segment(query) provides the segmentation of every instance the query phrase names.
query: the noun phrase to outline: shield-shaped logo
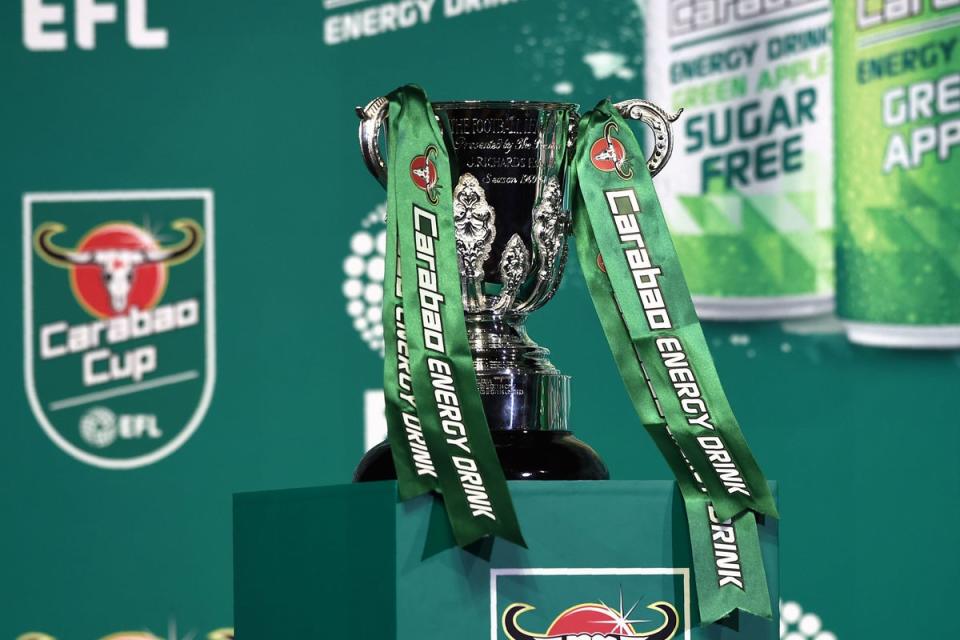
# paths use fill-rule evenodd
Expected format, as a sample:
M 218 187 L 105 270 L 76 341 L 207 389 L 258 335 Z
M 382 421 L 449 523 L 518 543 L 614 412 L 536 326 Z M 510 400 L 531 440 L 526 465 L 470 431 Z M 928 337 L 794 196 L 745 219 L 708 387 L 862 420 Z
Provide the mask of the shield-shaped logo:
M 491 570 L 491 640 L 673 640 L 688 639 L 690 632 L 690 576 L 687 568 L 504 568 Z
M 211 399 L 215 381 L 213 194 L 208 190 L 25 193 L 23 204 L 25 386 L 30 405 L 44 432 L 66 453 L 87 464 L 110 469 L 130 469 L 152 464 L 173 453 L 189 439 L 203 419 Z

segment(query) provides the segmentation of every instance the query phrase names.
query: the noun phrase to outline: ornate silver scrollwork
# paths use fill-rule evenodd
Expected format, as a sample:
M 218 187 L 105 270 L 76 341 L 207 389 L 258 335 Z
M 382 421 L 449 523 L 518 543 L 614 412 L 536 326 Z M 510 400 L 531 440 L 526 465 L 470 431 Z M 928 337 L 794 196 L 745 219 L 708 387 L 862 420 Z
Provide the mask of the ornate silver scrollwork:
M 514 234 L 508 242 L 502 254 L 499 269 L 502 288 L 490 309 L 496 312 L 507 311 L 513 302 L 520 287 L 524 283 L 530 268 L 530 259 L 529 252 L 518 234 Z
M 561 186 L 557 177 L 553 176 L 546 181 L 541 199 L 534 209 L 532 223 L 532 236 L 537 263 L 537 277 L 535 286 L 525 302 L 518 306 L 517 311 L 531 311 L 543 305 L 552 295 L 555 290 L 554 281 L 559 280 L 561 273 L 558 269 L 560 263 L 559 259 L 565 250 L 570 218 L 569 212 L 563 209 L 563 195 Z
M 683 110 L 679 109 L 675 114 L 671 115 L 658 106 L 648 101 L 640 99 L 630 99 L 618 103 L 614 105 L 624 118 L 639 120 L 649 127 L 653 131 L 654 147 L 647 162 L 651 176 L 656 176 L 668 162 L 673 150 L 673 137 L 671 132 L 670 123 L 675 122 L 680 116 Z
M 487 201 L 485 193 L 478 180 L 471 173 L 463 173 L 454 191 L 453 202 L 457 245 L 463 275 L 468 278 L 483 279 L 483 267 L 489 256 L 496 233 L 495 224 L 495 211 Z
M 485 297 L 483 291 L 484 265 L 489 257 L 496 234 L 494 209 L 487 201 L 485 192 L 475 177 L 469 173 L 463 173 L 460 178 L 453 194 L 453 215 L 456 234 L 456 242 L 462 282 L 464 286 L 464 305 L 468 311 L 479 311 L 485 304 Z
M 489 304 L 483 292 L 484 266 L 490 255 L 495 234 L 495 211 L 487 201 L 483 188 L 472 174 L 466 172 L 461 177 L 454 191 L 454 220 L 465 310 L 469 313 L 488 311 L 502 313 L 511 311 L 527 312 L 543 305 L 555 292 L 566 253 L 566 239 L 569 226 L 569 213 L 562 208 L 562 187 L 555 176 L 546 181 L 541 199 L 533 213 L 532 236 L 537 264 L 535 284 L 526 300 L 518 304 L 515 297 L 531 274 L 531 255 L 520 235 L 514 234 L 507 243 L 500 259 L 500 277 L 503 288 Z
M 538 279 L 547 279 L 551 275 L 555 260 L 566 238 L 566 213 L 562 208 L 562 194 L 559 182 L 556 177 L 551 177 L 545 185 L 542 199 L 533 212 L 532 230 L 534 243 L 537 249 L 539 265 Z

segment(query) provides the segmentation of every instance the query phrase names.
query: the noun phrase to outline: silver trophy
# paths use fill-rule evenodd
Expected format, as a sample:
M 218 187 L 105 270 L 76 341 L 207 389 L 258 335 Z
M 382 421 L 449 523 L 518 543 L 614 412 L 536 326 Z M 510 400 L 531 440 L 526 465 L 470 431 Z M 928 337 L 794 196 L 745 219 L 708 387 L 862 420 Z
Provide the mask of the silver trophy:
M 510 439 L 506 432 L 567 432 L 570 388 L 569 376 L 560 373 L 548 359 L 549 351 L 530 340 L 525 327 L 526 316 L 546 304 L 558 289 L 566 262 L 571 221 L 567 175 L 575 146 L 579 119 L 578 106 L 570 103 L 461 101 L 433 103 L 433 108 L 451 153 L 451 170 L 456 184 L 452 196 L 465 318 L 481 399 L 503 463 L 502 441 Z M 653 149 L 647 164 L 653 176 L 665 166 L 673 150 L 670 123 L 677 119 L 648 101 L 633 99 L 614 105 L 624 117 L 641 121 L 652 130 Z M 388 113 L 388 101 L 381 97 L 356 110 L 360 118 L 359 137 L 363 158 L 372 174 L 386 186 L 386 170 L 380 150 L 380 132 Z M 621 170 L 622 148 L 608 134 L 606 146 L 599 142 L 591 150 L 599 159 Z M 512 474 L 504 463 L 508 477 L 526 477 L 523 473 Z

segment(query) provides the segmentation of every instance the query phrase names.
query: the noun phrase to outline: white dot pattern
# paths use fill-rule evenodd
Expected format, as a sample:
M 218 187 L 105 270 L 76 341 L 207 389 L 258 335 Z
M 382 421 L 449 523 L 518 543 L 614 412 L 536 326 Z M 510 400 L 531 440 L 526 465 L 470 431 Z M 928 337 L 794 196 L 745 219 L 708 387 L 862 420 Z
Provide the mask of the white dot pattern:
M 383 286 L 385 267 L 386 237 L 385 221 L 386 207 L 383 203 L 368 214 L 361 222 L 361 229 L 352 235 L 349 241 L 350 253 L 343 261 L 343 270 L 345 277 L 342 289 L 347 302 L 346 311 L 359 335 L 370 348 L 382 356 L 384 347 L 381 308 L 384 292 Z
M 780 601 L 780 640 L 837 640 L 837 636 L 831 631 L 823 630 L 823 624 L 821 618 L 816 614 L 803 611 L 802 607 L 797 602 L 789 601 Z

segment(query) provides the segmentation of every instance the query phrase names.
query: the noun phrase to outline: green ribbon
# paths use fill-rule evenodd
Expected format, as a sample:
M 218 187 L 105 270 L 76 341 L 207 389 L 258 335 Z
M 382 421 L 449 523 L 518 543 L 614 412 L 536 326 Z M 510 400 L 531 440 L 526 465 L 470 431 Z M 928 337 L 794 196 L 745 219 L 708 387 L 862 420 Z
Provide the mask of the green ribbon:
M 403 501 L 438 489 L 438 475 L 417 414 L 409 347 L 404 314 L 397 236 L 397 220 L 395 215 L 388 215 L 386 220 L 387 232 L 383 310 L 384 350 L 384 378 L 385 412 L 389 440 L 397 476 L 400 496 Z
M 747 445 L 723 391 L 701 329 L 639 144 L 626 122 L 607 100 L 581 119 L 574 163 L 574 230 L 579 260 L 611 350 L 637 413 L 676 475 L 687 510 L 701 619 L 708 624 L 739 608 L 769 618 L 772 613 L 760 551 L 755 513 L 778 516 L 768 485 Z
M 385 300 L 385 390 L 389 439 L 403 499 L 435 489 L 441 493 L 457 544 L 464 547 L 490 534 L 524 545 L 506 481 L 497 457 L 480 398 L 465 325 L 455 236 L 449 155 L 431 106 L 422 90 L 408 85 L 393 92 L 389 97 L 387 213 L 388 236 L 386 282 L 395 284 Z

